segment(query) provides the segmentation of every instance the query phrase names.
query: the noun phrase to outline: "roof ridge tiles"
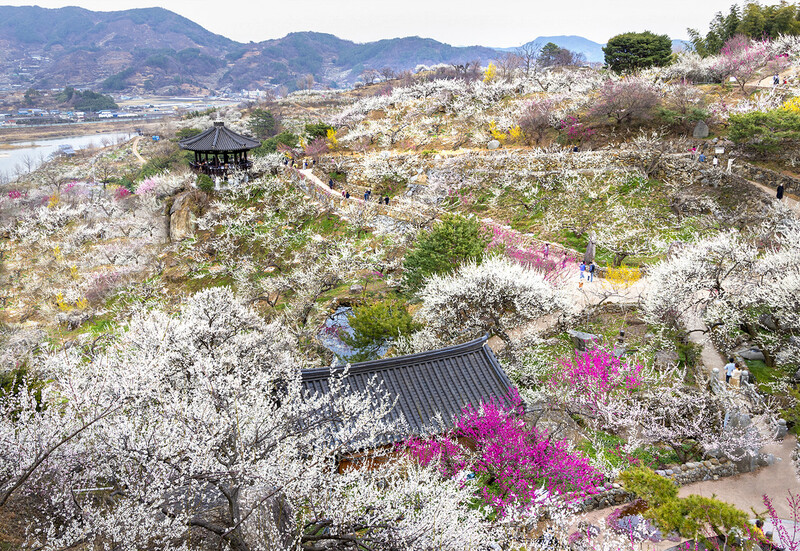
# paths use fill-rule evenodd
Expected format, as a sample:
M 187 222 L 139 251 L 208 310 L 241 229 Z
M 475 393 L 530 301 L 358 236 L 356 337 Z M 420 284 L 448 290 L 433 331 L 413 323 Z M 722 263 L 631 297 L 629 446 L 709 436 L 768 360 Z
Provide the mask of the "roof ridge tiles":
M 431 351 L 422 352 L 408 355 L 385 358 L 350 364 L 350 374 L 361 373 L 426 362 L 439 358 L 465 354 L 482 349 L 488 340 L 488 336 L 484 336 L 477 339 L 456 345 Z M 303 379 L 319 376 L 328 377 L 332 372 L 344 370 L 345 366 L 329 366 L 325 367 L 306 369 L 302 370 Z

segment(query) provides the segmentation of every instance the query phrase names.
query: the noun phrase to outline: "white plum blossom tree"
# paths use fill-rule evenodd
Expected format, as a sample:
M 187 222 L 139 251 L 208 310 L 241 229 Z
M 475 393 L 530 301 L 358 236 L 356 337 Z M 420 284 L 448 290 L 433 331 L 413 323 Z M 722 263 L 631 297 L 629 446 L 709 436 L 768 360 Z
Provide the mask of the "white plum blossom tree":
M 772 231 L 758 247 L 750 240 L 731 230 L 682 247 L 667 259 L 654 266 L 649 276 L 650 285 L 643 299 L 643 311 L 650 321 L 680 327 L 685 321 L 685 315 L 696 310 L 717 340 L 729 350 L 745 337 L 762 350 L 769 365 L 795 363 L 800 346 L 795 335 L 800 325 L 800 294 L 797 287 L 800 274 L 800 229 L 794 219 L 784 218 L 785 223 Z M 703 330 L 703 327 L 688 327 L 689 330 Z
M 486 259 L 481 264 L 471 263 L 465 264 L 452 274 L 432 276 L 419 293 L 423 305 L 416 316 L 434 332 L 452 339 L 459 336 L 494 333 L 507 343 L 511 343 L 513 330 L 525 330 L 533 323 L 548 314 L 571 311 L 571 306 L 564 292 L 548 281 L 543 273 L 525 267 L 504 257 L 493 256 Z
M 31 519 L 29 547 L 59 549 L 86 543 L 128 551 L 152 545 L 162 549 L 190 549 L 197 545 L 243 551 L 262 549 L 474 549 L 492 537 L 491 529 L 478 512 L 466 508 L 471 490 L 398 458 L 376 456 L 376 468 L 336 473 L 340 454 L 369 448 L 396 425 L 385 420 L 393 405 L 380 387 L 361 392 L 346 391 L 347 369 L 333 374 L 325 396 L 305 394 L 300 385 L 300 365 L 286 331 L 277 323 L 267 324 L 223 287 L 194 294 L 174 317 L 160 310 L 139 313 L 106 351 L 86 358 L 75 348 L 48 356 L 43 369 L 48 378 L 38 399 L 30 386 L 2 398 L 0 412 L 0 507 L 23 493 L 41 495 L 48 504 L 47 519 Z

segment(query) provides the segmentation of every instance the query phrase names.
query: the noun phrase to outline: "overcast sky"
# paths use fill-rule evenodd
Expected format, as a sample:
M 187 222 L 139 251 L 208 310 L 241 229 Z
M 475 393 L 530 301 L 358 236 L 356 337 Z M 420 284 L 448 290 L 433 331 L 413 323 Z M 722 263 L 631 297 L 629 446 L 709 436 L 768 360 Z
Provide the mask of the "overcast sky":
M 579 35 L 601 43 L 620 32 L 649 30 L 676 39 L 687 39 L 686 27 L 699 28 L 704 32 L 716 11 L 727 11 L 733 0 L 427 0 L 291 0 L 287 2 L 272 0 L 162 0 L 158 3 L 146 0 L 41 0 L 35 4 L 49 8 L 77 5 L 92 10 L 109 11 L 158 5 L 187 17 L 211 31 L 241 42 L 258 41 L 281 37 L 292 31 L 314 31 L 331 33 L 343 38 L 359 42 L 413 35 L 436 39 L 456 46 L 479 45 L 495 47 L 518 46 L 539 36 L 562 35 Z M 4 5 L 31 5 L 31 1 L 0 0 Z

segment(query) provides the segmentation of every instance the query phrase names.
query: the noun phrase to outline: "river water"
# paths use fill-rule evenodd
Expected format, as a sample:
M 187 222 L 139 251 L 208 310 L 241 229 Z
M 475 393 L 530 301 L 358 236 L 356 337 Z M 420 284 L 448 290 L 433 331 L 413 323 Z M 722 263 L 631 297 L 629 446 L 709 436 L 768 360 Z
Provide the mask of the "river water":
M 32 169 L 37 168 L 63 145 L 70 145 L 76 150 L 113 144 L 130 139 L 135 134 L 128 132 L 120 133 L 99 133 L 61 138 L 37 140 L 28 142 L 15 142 L 14 146 L 22 146 L 11 149 L 0 149 L 0 181 L 4 181 L 5 177 L 12 180 L 18 172 L 27 172 L 26 159 L 32 159 Z M 0 144 L 10 143 L 0 139 Z

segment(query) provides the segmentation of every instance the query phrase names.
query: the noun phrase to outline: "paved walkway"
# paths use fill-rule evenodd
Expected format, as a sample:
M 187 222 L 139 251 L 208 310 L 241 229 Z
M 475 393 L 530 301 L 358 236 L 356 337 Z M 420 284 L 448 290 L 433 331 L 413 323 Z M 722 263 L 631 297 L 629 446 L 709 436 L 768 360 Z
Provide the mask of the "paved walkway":
M 770 497 L 780 519 L 792 519 L 792 512 L 786 499 L 790 490 L 795 495 L 800 495 L 800 485 L 791 460 L 791 454 L 796 444 L 795 437 L 789 436 L 782 441 L 769 444 L 761 451 L 774 454 L 779 460 L 774 464 L 755 471 L 713 481 L 706 481 L 682 486 L 679 490 L 679 497 L 686 497 L 694 494 L 718 499 L 731 504 L 753 517 L 752 509 L 762 516 L 766 510 L 763 501 L 764 493 Z M 617 507 L 609 507 L 604 509 L 593 511 L 586 515 L 585 520 L 593 525 L 602 526 L 605 518 Z M 657 543 L 644 542 L 638 546 L 643 551 L 663 551 L 674 546 L 674 542 L 665 541 Z
M 712 481 L 699 482 L 681 487 L 678 495 L 682 497 L 694 494 L 710 497 L 714 496 L 750 514 L 751 506 L 757 513 L 763 513 L 766 509 L 763 503 L 763 494 L 770 495 L 779 518 L 789 518 L 791 513 L 786 500 L 789 491 L 796 495 L 800 495 L 800 482 L 797 478 L 791 458 L 792 451 L 796 445 L 795 436 L 788 436 L 781 442 L 771 442 L 762 449 L 762 453 L 771 453 L 779 459 L 775 464 L 747 473 Z

